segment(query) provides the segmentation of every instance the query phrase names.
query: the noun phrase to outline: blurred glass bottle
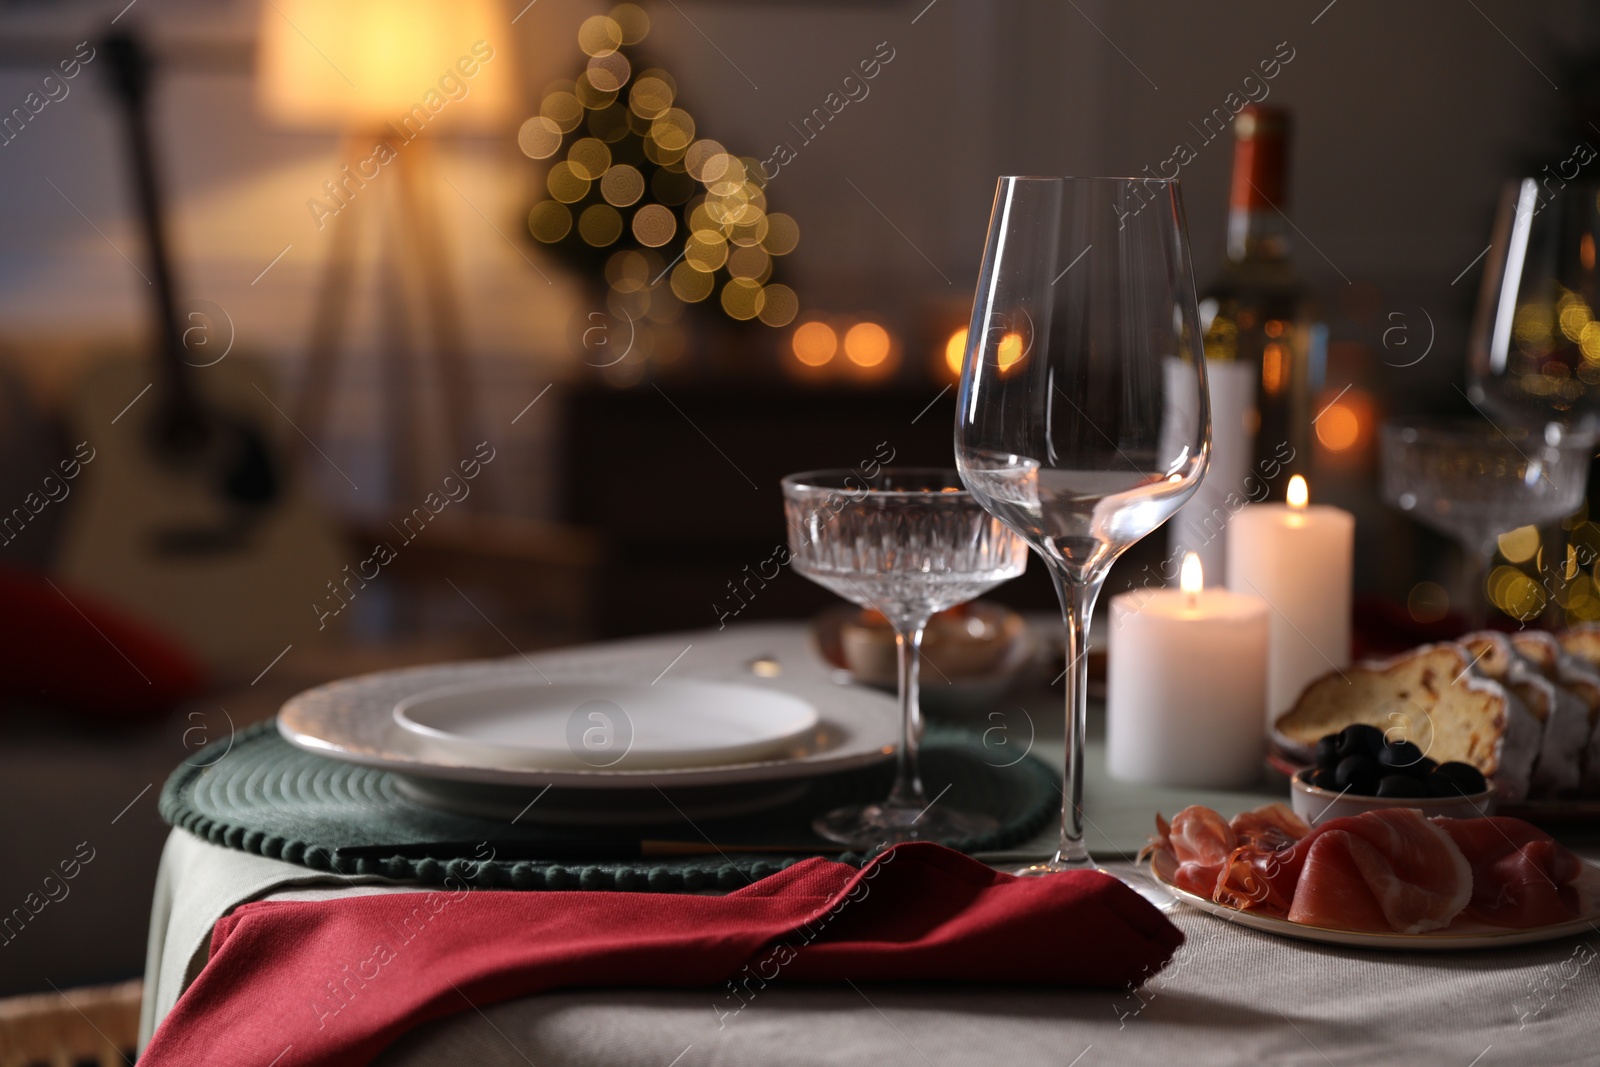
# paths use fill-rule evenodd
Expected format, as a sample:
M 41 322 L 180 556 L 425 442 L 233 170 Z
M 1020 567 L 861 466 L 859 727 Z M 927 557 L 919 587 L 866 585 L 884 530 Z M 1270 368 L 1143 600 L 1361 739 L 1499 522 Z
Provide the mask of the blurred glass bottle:
M 1207 573 L 1226 574 L 1226 527 L 1228 519 L 1246 504 L 1283 499 L 1292 473 L 1307 473 L 1311 458 L 1311 398 L 1320 387 L 1325 365 L 1326 327 L 1317 321 L 1316 304 L 1290 261 L 1287 176 L 1291 121 L 1287 109 L 1251 104 L 1243 108 L 1234 121 L 1235 149 L 1230 191 L 1226 262 L 1219 278 L 1201 294 L 1199 309 L 1210 390 L 1213 448 L 1210 469 L 1197 494 L 1173 521 L 1169 538 L 1173 552 L 1198 551 Z

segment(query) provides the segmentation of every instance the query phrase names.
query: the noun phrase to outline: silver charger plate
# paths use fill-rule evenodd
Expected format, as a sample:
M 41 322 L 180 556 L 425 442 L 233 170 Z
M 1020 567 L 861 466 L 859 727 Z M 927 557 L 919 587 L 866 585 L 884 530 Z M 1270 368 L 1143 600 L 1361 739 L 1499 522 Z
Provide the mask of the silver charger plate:
M 323 756 L 419 778 L 533 788 L 616 790 L 716 786 L 800 779 L 874 765 L 892 757 L 898 744 L 899 714 L 896 701 L 882 694 L 800 675 L 768 679 L 726 670 L 697 673 L 696 677 L 733 681 L 798 696 L 818 710 L 820 723 L 783 757 L 706 767 L 628 770 L 618 767 L 566 770 L 482 766 L 429 753 L 393 721 L 397 703 L 431 690 L 474 684 L 501 686 L 531 681 L 556 683 L 648 681 L 659 666 L 638 656 L 612 653 L 541 662 L 491 661 L 446 664 L 381 672 L 339 681 L 298 694 L 284 705 L 276 719 L 280 734 L 291 744 Z

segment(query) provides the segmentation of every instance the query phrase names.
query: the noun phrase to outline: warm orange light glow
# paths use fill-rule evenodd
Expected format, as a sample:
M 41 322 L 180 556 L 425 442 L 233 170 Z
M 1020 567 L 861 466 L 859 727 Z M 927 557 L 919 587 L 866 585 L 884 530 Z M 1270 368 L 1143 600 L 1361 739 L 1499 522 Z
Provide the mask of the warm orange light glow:
M 966 345 L 969 333 L 967 328 L 963 327 L 951 335 L 945 346 L 944 353 L 945 363 L 953 375 L 959 376 L 963 367 Z
M 1361 437 L 1361 421 L 1359 415 L 1352 408 L 1337 403 L 1324 410 L 1316 422 L 1316 434 L 1321 444 L 1333 452 L 1343 451 L 1354 445 Z
M 1004 373 L 1021 360 L 1025 354 L 1024 343 L 1022 336 L 1014 332 L 1008 332 L 1001 338 L 997 351 L 997 360 L 1000 371 Z
M 435 114 L 446 127 L 499 127 L 518 95 L 512 72 L 517 69 L 507 43 L 511 35 L 503 6 L 493 0 L 349 0 L 334 4 L 315 0 L 279 0 L 261 6 L 256 78 L 259 103 L 270 119 L 290 125 L 312 127 L 377 127 L 411 118 L 414 126 L 431 125 Z
M 802 323 L 794 332 L 791 342 L 793 353 L 798 361 L 813 368 L 823 366 L 832 360 L 838 348 L 838 339 L 833 329 L 825 323 L 818 321 Z
M 1180 589 L 1192 598 L 1203 590 L 1203 571 L 1201 561 L 1197 553 L 1189 551 L 1185 556 L 1181 566 L 1180 575 Z
M 1303 509 L 1307 507 L 1309 502 L 1309 495 L 1308 484 L 1303 476 L 1296 474 L 1291 479 L 1287 491 L 1287 502 L 1289 507 L 1297 509 Z
M 1276 395 L 1285 388 L 1287 363 L 1285 346 L 1279 343 L 1267 343 L 1263 349 L 1262 375 L 1261 382 L 1263 391 L 1269 395 Z
M 1585 270 L 1593 270 L 1595 266 L 1595 242 L 1592 234 L 1584 234 L 1580 242 L 1580 261 Z
M 844 339 L 845 354 L 852 362 L 862 367 L 875 367 L 884 361 L 890 353 L 891 343 L 890 335 L 883 327 L 873 322 L 859 322 L 848 330 Z

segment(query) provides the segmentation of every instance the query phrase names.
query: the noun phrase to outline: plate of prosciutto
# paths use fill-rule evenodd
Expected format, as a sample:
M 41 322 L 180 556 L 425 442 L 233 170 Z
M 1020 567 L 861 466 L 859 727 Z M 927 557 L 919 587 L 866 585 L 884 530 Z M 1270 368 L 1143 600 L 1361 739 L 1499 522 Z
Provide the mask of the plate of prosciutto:
M 1536 827 L 1513 817 L 1427 818 L 1414 808 L 1386 808 L 1322 822 L 1313 829 L 1280 802 L 1229 819 L 1198 804 L 1180 811 L 1169 823 L 1158 814 L 1156 835 L 1141 855 L 1150 859 L 1152 875 L 1185 903 L 1253 929 L 1294 938 L 1357 947 L 1408 950 L 1466 950 L 1530 943 L 1592 931 L 1600 920 L 1600 868 L 1585 862 Z

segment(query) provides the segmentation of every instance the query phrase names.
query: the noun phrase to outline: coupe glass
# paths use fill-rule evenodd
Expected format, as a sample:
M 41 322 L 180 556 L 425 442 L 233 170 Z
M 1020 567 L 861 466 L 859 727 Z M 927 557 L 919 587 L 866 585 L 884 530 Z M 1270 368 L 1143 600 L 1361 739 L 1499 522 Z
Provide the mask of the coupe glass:
M 1044 874 L 1093 866 L 1083 838 L 1083 764 L 1086 718 L 1088 625 L 1102 583 L 1115 558 L 1174 514 L 1199 486 L 1208 461 L 1211 435 L 1202 349 L 1182 202 L 1177 180 L 1001 177 L 998 184 L 970 325 L 959 393 L 955 445 L 961 479 L 981 504 L 1024 538 L 1047 565 L 1059 595 L 1066 624 L 1066 752 L 1061 835 L 1055 857 L 1017 873 Z
M 1424 421 L 1383 426 L 1380 462 L 1384 500 L 1462 545 L 1469 562 L 1465 602 L 1473 628 L 1482 627 L 1486 617 L 1484 594 L 1485 579 L 1500 535 L 1518 527 L 1548 524 L 1575 511 L 1583 499 L 1594 442 L 1592 433 L 1551 422 L 1536 431 L 1509 424 L 1501 427 L 1484 420 Z
M 1028 549 L 973 500 L 953 470 L 881 468 L 870 478 L 849 470 L 821 471 L 792 475 L 782 481 L 791 556 L 795 570 L 845 599 L 883 614 L 896 633 L 902 730 L 895 782 L 886 801 L 834 810 L 815 821 L 814 828 L 826 838 L 858 848 L 914 839 L 970 841 L 995 828 L 994 819 L 958 810 L 958 796 L 931 806 L 918 770 L 918 749 L 923 729 L 918 686 L 921 641 L 931 615 L 963 603 L 1023 573 Z
M 1600 419 L 1600 278 L 1596 270 L 1596 246 L 1600 239 L 1600 183 L 1573 183 L 1554 190 L 1530 177 L 1508 183 L 1503 192 L 1490 246 L 1471 335 L 1471 397 L 1499 420 L 1539 425 L 1551 420 L 1593 428 Z

